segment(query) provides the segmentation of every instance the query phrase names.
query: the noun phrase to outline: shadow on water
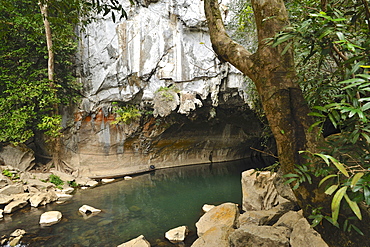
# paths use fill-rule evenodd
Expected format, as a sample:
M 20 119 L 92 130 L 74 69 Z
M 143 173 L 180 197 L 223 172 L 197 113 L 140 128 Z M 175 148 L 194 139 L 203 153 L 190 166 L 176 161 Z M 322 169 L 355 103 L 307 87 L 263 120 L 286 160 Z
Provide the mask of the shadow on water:
M 60 205 L 54 203 L 38 208 L 30 208 L 24 209 L 11 215 L 7 215 L 0 224 L 0 235 L 9 234 L 17 228 L 25 229 L 28 234 L 23 238 L 32 246 L 45 246 L 49 247 L 58 246 L 74 246 L 109 247 L 116 246 L 140 235 L 144 235 L 150 242 L 152 246 L 174 246 L 164 239 L 164 232 L 181 225 L 187 225 L 192 235 L 187 238 L 186 246 L 190 246 L 196 237 L 195 223 L 202 214 L 201 209 L 204 204 L 213 204 L 217 205 L 226 202 L 241 203 L 241 172 L 257 166 L 249 160 L 240 160 L 240 161 L 181 167 L 159 170 L 135 177 L 131 180 L 119 180 L 110 184 L 86 190 L 78 190 L 70 201 Z M 40 216 L 44 211 L 57 210 L 62 212 L 64 218 L 58 224 L 48 227 L 40 227 L 38 223 Z M 86 204 L 102 210 L 101 214 L 85 219 L 78 213 L 78 208 Z

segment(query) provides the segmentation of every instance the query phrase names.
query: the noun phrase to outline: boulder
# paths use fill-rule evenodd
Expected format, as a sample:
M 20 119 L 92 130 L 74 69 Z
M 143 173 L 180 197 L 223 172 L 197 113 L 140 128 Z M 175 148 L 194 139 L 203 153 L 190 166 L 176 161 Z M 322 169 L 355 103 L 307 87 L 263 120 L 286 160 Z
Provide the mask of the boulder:
M 290 247 L 289 241 L 289 237 L 290 231 L 287 227 L 264 226 L 248 225 L 244 225 L 232 232 L 229 237 L 230 246 L 234 247 L 247 246 L 272 247 Z
M 28 203 L 27 201 L 19 200 L 15 200 L 17 201 L 13 201 L 9 203 L 9 204 L 5 206 L 4 211 L 5 214 L 9 214 L 21 208 L 25 207 Z
M 29 200 L 30 196 L 31 196 L 30 193 L 19 193 L 21 194 L 16 194 L 12 195 L 13 199 L 13 201 L 18 200 L 26 201 Z
M 187 236 L 188 232 L 188 228 L 185 226 L 179 226 L 179 227 L 172 229 L 166 232 L 165 235 L 166 239 L 167 239 L 172 243 L 179 243 L 184 241 L 186 236 Z
M 281 169 L 280 168 L 273 179 L 273 183 L 279 195 L 284 198 L 295 203 L 297 202 L 297 200 L 290 186 L 284 182 L 287 180 L 283 177 L 283 173 Z
M 125 175 L 124 180 L 131 180 L 133 178 L 130 176 L 126 176 Z
M 328 246 L 321 237 L 319 233 L 314 230 L 310 225 L 305 218 L 301 218 L 294 226 L 290 237 L 290 241 L 291 247 L 309 247 L 313 246 L 318 247 L 328 247 Z
M 55 185 L 49 182 L 44 182 L 38 179 L 34 179 L 33 178 L 29 179 L 26 179 L 22 181 L 26 183 L 27 183 L 27 187 L 29 191 L 31 190 L 30 187 L 32 187 L 38 190 L 39 191 L 46 191 L 50 189 L 55 187 Z M 45 179 L 44 181 L 46 181 Z
M 206 231 L 212 227 L 219 225 L 223 225 L 226 227 L 230 227 L 230 228 L 234 227 L 239 216 L 239 211 L 237 205 L 233 203 L 225 203 L 215 207 L 203 215 L 196 224 L 197 232 L 198 236 L 201 237 Z
M 274 225 L 275 226 L 284 226 L 290 229 L 291 230 L 293 230 L 294 225 L 301 219 L 303 218 L 302 211 L 297 212 L 295 211 L 290 211 L 286 213 L 281 217 L 279 219 Z
M 37 207 L 40 205 L 45 205 L 49 203 L 57 200 L 58 198 L 54 191 L 50 191 L 48 192 L 42 192 L 32 195 L 30 199 L 29 200 L 32 207 Z
M 143 235 L 141 235 L 136 238 L 122 244 L 116 247 L 149 247 L 151 246 L 149 242 L 147 241 Z
M 0 194 L 6 195 L 10 195 L 15 194 L 22 193 L 24 192 L 23 185 L 19 183 L 15 183 L 17 184 L 8 185 L 3 188 L 0 189 Z
M 91 214 L 95 215 L 101 212 L 101 210 L 99 209 L 97 209 L 91 206 L 85 205 L 84 205 L 79 208 L 79 212 L 84 215 L 91 215 Z
M 239 225 L 251 224 L 262 225 L 272 225 L 276 223 L 282 216 L 293 209 L 295 205 L 296 204 L 289 201 L 285 201 L 287 202 L 279 204 L 278 205 L 268 210 L 248 211 L 247 211 L 240 215 L 239 220 Z
M 64 202 L 72 198 L 73 197 L 72 195 L 61 192 L 55 191 L 55 194 L 57 198 L 57 201 L 60 201 Z
M 7 145 L 3 147 L 0 151 L 0 155 L 3 159 L 4 163 L 20 170 L 21 171 L 28 171 L 33 168 L 35 164 L 34 160 L 35 160 L 34 154 L 32 150 L 22 144 L 16 146 L 12 145 Z
M 242 207 L 244 211 L 261 210 L 268 210 L 275 206 L 279 203 L 278 198 L 278 194 L 273 183 L 275 177 L 275 173 L 272 173 L 268 171 L 264 172 L 257 172 L 253 169 L 246 171 L 242 173 L 242 178 L 241 180 L 242 184 L 242 188 L 243 200 Z
M 221 247 L 230 247 L 229 243 L 228 238 L 229 235 L 232 230 L 233 229 L 228 226 L 222 225 L 218 225 L 210 228 L 190 246 L 193 247 L 216 247 L 214 246 Z
M 40 217 L 39 225 L 40 224 L 42 226 L 50 226 L 57 223 L 61 220 L 62 217 L 62 213 L 58 211 L 50 211 L 43 213 Z
M 11 183 L 9 178 L 1 174 L 0 175 L 0 189 L 6 186 L 10 183 Z

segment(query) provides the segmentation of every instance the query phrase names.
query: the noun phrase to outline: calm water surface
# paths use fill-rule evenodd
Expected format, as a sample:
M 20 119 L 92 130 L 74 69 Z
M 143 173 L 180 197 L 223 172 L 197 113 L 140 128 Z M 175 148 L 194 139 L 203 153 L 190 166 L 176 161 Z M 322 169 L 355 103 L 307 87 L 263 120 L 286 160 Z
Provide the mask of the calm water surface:
M 142 234 L 154 246 L 173 246 L 164 239 L 164 232 L 178 226 L 187 225 L 194 236 L 196 231 L 195 224 L 202 214 L 201 209 L 204 204 L 213 204 L 217 205 L 226 202 L 241 203 L 241 172 L 252 167 L 252 163 L 247 160 L 241 161 L 165 169 L 134 177 L 130 180 L 122 180 L 91 189 L 77 191 L 72 199 L 64 204 L 58 205 L 54 203 L 38 208 L 27 208 L 15 213 L 11 216 L 7 215 L 0 223 L 0 235 L 9 234 L 17 228 L 27 230 L 28 241 L 32 241 L 29 246 L 35 246 L 39 247 L 68 246 L 110 247 L 118 245 Z M 40 216 L 44 211 L 57 210 L 62 212 L 63 218 L 61 222 L 49 227 L 40 227 L 38 223 Z M 100 214 L 85 219 L 78 212 L 78 208 L 86 204 L 102 210 Z M 188 247 L 195 236 L 189 238 L 187 245 Z

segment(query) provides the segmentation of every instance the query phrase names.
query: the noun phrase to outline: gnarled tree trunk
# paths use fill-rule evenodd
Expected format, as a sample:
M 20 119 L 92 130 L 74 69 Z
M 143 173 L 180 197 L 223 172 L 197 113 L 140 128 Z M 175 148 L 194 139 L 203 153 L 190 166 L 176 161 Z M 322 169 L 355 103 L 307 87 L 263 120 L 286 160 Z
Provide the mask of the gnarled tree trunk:
M 217 55 L 224 60 L 229 62 L 251 79 L 255 84 L 271 129 L 276 141 L 281 168 L 285 174 L 294 173 L 295 165 L 304 164 L 305 160 L 299 154 L 299 150 L 308 150 L 314 153 L 323 140 L 317 135 L 317 131 L 309 131 L 309 127 L 313 124 L 313 120 L 308 114 L 310 110 L 304 98 L 297 81 L 294 62 L 293 49 L 289 48 L 286 53 L 282 54 L 285 47 L 284 43 L 274 47 L 267 44 L 267 39 L 272 38 L 289 24 L 288 16 L 283 0 L 252 0 L 252 4 L 257 28 L 258 42 L 258 50 L 252 54 L 242 46 L 234 42 L 226 33 L 221 16 L 217 0 L 204 0 L 205 6 L 205 11 L 213 48 Z M 311 207 L 323 207 L 330 213 L 330 199 L 323 193 L 319 193 L 317 183 L 312 184 L 304 183 L 294 192 L 297 198 L 299 205 L 304 211 L 305 216 L 309 216 Z M 337 235 L 333 242 L 331 237 L 326 238 L 327 234 L 323 234 L 324 239 L 332 246 L 357 246 L 349 244 L 348 234 L 343 234 L 329 224 L 324 228 L 320 228 L 321 233 L 327 233 L 328 228 L 335 231 Z

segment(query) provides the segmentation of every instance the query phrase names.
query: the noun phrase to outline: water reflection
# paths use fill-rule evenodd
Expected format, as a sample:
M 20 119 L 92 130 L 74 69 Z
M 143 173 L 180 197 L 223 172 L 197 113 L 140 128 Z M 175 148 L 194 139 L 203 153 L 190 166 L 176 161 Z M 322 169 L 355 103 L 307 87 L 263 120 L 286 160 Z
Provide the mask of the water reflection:
M 131 180 L 123 180 L 95 188 L 76 192 L 72 199 L 61 205 L 51 204 L 38 208 L 27 208 L 10 216 L 6 216 L 0 224 L 0 234 L 8 234 L 18 228 L 26 229 L 29 237 L 39 236 L 29 245 L 38 247 L 45 246 L 95 246 L 99 247 L 108 246 L 115 246 L 143 234 L 155 247 L 160 241 L 162 246 L 174 246 L 164 240 L 164 233 L 170 229 L 182 225 L 187 225 L 191 232 L 195 233 L 195 223 L 201 215 L 201 207 L 205 204 L 219 204 L 225 202 L 241 203 L 241 187 L 240 183 L 241 171 L 251 168 L 251 163 L 245 160 L 236 162 L 220 163 L 159 170 L 135 177 Z M 56 210 L 63 212 L 63 217 L 61 222 L 50 227 L 40 227 L 37 223 L 42 212 Z M 84 218 L 77 210 L 84 204 L 86 204 L 103 211 L 92 217 Z

